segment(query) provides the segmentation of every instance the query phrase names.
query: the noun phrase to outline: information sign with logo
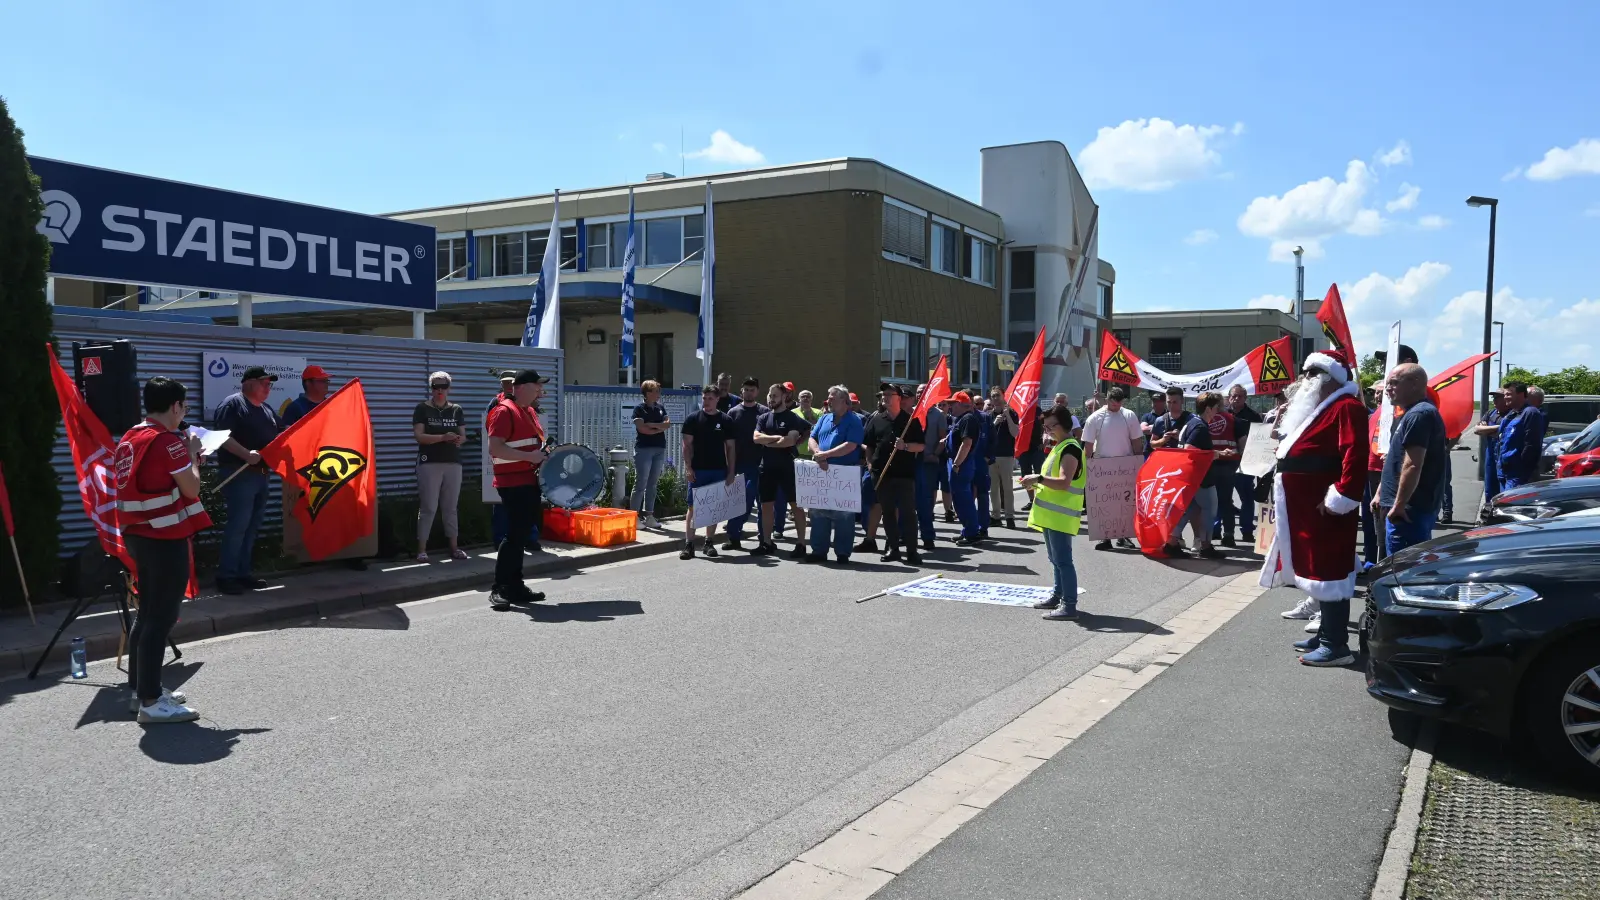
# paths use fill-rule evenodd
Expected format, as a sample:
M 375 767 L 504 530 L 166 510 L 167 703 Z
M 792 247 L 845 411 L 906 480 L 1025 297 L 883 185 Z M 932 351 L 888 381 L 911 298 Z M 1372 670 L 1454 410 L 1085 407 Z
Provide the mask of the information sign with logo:
M 204 424 L 214 422 L 217 407 L 230 395 L 239 392 L 243 370 L 251 366 L 260 366 L 279 379 L 273 384 L 267 403 L 280 417 L 288 404 L 302 393 L 300 376 L 308 364 L 304 357 L 209 351 L 203 351 L 203 378 L 201 394 Z

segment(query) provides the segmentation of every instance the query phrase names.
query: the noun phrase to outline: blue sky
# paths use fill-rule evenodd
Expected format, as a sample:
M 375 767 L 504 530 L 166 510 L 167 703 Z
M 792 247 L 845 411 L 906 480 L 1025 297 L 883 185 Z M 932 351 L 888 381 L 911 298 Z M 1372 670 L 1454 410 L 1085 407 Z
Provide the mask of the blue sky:
M 1600 4 L 1459 2 L 1002 4 L 954 3 L 590 4 L 442 3 L 84 4 L 61 1 L 0 10 L 0 30 L 38 38 L 0 57 L 0 89 L 38 155 L 369 212 L 617 183 L 678 166 L 681 132 L 691 173 L 848 155 L 872 157 L 976 201 L 981 146 L 1031 140 L 1060 139 L 1084 168 L 1102 210 L 1101 254 L 1117 267 L 1119 309 L 1234 307 L 1293 295 L 1293 266 L 1269 257 L 1296 242 L 1309 246 L 1307 292 L 1341 283 L 1364 352 L 1397 316 L 1427 366 L 1444 367 L 1480 343 L 1488 212 L 1463 205 L 1469 193 L 1500 197 L 1496 310 L 1506 322 L 1507 361 L 1540 369 L 1600 361 L 1600 87 L 1589 43 L 1600 30 Z

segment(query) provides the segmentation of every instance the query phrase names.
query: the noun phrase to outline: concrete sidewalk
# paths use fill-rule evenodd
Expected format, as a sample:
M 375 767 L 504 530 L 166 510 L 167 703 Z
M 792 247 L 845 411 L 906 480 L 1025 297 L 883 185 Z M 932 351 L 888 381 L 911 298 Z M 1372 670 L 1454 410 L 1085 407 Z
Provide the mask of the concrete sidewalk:
M 495 563 L 493 550 L 477 548 L 466 561 L 439 560 L 431 563 L 369 560 L 367 571 L 355 571 L 335 564 L 319 565 L 302 572 L 274 574 L 269 588 L 240 595 L 221 595 L 210 585 L 202 585 L 201 596 L 185 603 L 171 639 L 180 643 L 289 622 L 390 605 L 460 590 L 488 590 Z M 607 549 L 543 541 L 544 552 L 527 555 L 523 569 L 526 577 L 670 552 L 680 547 L 681 535 L 639 530 L 637 542 Z M 37 607 L 38 625 L 31 625 L 26 614 L 0 617 L 0 679 L 26 672 L 42 652 L 73 603 L 66 601 Z M 122 635 L 114 601 L 109 597 L 87 609 L 60 638 L 40 674 L 66 669 L 71 638 L 85 637 L 90 660 L 116 656 Z

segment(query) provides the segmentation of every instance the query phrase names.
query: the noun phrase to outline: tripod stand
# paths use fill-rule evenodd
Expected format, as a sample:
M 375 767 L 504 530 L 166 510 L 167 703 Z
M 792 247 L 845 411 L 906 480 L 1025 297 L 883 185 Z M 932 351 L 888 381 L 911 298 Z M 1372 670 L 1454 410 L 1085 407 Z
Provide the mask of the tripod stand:
M 128 599 L 136 596 L 130 575 L 117 560 L 105 553 L 96 541 L 90 541 L 75 556 L 75 565 L 62 580 L 64 589 L 74 596 L 74 603 L 27 675 L 30 680 L 36 679 L 41 667 L 64 632 L 88 607 L 109 593 L 115 597 L 124 642 L 131 633 L 132 621 Z M 183 657 L 175 642 L 169 641 L 175 660 Z

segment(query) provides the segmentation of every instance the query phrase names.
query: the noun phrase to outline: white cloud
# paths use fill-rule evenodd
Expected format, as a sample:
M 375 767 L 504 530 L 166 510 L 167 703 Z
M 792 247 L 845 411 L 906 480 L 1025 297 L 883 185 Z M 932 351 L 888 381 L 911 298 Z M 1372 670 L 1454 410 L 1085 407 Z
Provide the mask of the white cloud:
M 666 144 L 662 142 L 654 142 L 650 145 L 654 151 L 658 153 L 666 153 L 668 149 Z
M 1095 138 L 1078 155 L 1078 162 L 1089 186 L 1145 191 L 1165 190 L 1181 182 L 1203 178 L 1222 161 L 1214 146 L 1215 140 L 1228 130 L 1221 126 L 1180 125 L 1160 118 L 1126 120 L 1116 127 L 1100 127 Z
M 755 148 L 737 141 L 726 131 L 719 129 L 712 133 L 709 146 L 686 154 L 687 158 L 704 159 L 714 162 L 738 165 L 757 165 L 766 161 L 764 155 Z
M 1234 124 L 1231 130 L 1231 134 L 1234 136 L 1241 136 L 1245 131 L 1245 124 L 1241 121 Z
M 1484 312 L 1484 290 L 1473 290 L 1457 295 L 1446 302 L 1438 315 L 1430 323 L 1423 352 L 1431 356 L 1438 354 L 1434 364 L 1447 366 L 1481 347 Z M 1506 332 L 1514 347 L 1523 336 L 1538 333 L 1573 333 L 1552 331 L 1553 323 L 1543 319 L 1552 301 L 1528 299 L 1516 296 L 1512 287 L 1506 286 L 1495 291 L 1494 318 L 1506 323 Z M 1600 302 L 1582 301 L 1574 310 L 1586 303 L 1595 303 L 1592 327 L 1600 328 Z M 1560 351 L 1559 342 L 1544 342 L 1540 356 Z M 1530 365 L 1517 357 L 1517 352 L 1507 351 L 1513 362 Z M 1580 310 L 1573 318 L 1583 316 Z M 1559 364 L 1549 368 L 1562 368 Z
M 1424 230 L 1438 230 L 1447 227 L 1451 222 L 1442 216 L 1430 214 L 1422 216 L 1418 221 L 1418 227 Z
M 1600 205 L 1596 205 L 1585 210 L 1584 215 L 1588 217 L 1600 217 Z
M 1409 164 L 1412 160 L 1411 149 L 1408 142 L 1402 139 L 1390 150 L 1380 153 L 1376 160 L 1377 164 L 1386 167 L 1404 164 Z
M 1217 240 L 1219 234 L 1215 231 L 1210 229 L 1197 229 L 1184 238 L 1184 243 L 1191 245 L 1201 245 Z
M 1270 258 L 1281 262 L 1290 259 L 1285 250 L 1297 243 L 1305 245 L 1309 256 L 1316 241 L 1340 233 L 1368 236 L 1380 233 L 1387 224 L 1376 209 L 1365 207 L 1367 196 L 1377 183 L 1372 171 L 1362 160 L 1352 160 L 1347 166 L 1343 182 L 1327 176 L 1295 187 L 1281 195 L 1254 198 L 1236 223 L 1241 233 L 1273 240 Z
M 1246 308 L 1275 309 L 1288 313 L 1292 310 L 1292 299 L 1284 295 L 1269 295 L 1255 297 L 1246 302 Z
M 1501 181 L 1511 181 L 1516 179 L 1522 175 L 1524 171 L 1523 166 L 1517 166 L 1502 176 Z
M 1403 182 L 1400 187 L 1401 193 L 1396 199 L 1385 204 L 1385 210 L 1389 212 L 1408 211 L 1415 208 L 1422 188 Z
M 1529 166 L 1526 171 L 1527 179 L 1541 181 L 1552 181 L 1578 175 L 1600 174 L 1600 139 L 1586 138 L 1569 148 L 1553 148 L 1546 153 L 1543 159 Z
M 1341 284 L 1340 289 L 1355 345 L 1359 353 L 1364 355 L 1381 346 L 1393 321 L 1406 318 L 1452 270 L 1447 264 L 1429 261 L 1411 268 L 1396 279 L 1374 272 L 1351 284 Z

